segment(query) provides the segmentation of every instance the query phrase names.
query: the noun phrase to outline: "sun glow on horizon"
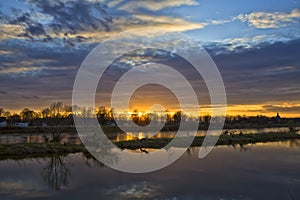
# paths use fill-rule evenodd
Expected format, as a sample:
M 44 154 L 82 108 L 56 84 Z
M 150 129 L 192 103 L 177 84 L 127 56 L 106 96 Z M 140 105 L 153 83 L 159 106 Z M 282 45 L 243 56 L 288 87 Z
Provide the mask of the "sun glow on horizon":
M 237 104 L 233 105 L 231 104 L 226 106 L 226 116 L 255 116 L 260 115 L 270 117 L 275 117 L 278 111 L 281 117 L 291 118 L 295 118 L 300 117 L 300 112 L 297 112 L 297 108 L 299 111 L 300 104 L 293 104 L 284 102 L 286 103 L 281 104 L 277 103 L 278 104 Z M 164 106 L 164 109 L 158 110 L 160 109 L 152 109 L 148 105 L 143 107 L 140 105 L 130 109 L 126 109 L 117 111 L 113 111 L 118 115 L 125 115 L 129 116 L 135 114 L 140 117 L 151 114 L 162 115 L 168 114 L 169 115 L 173 115 L 177 112 L 182 110 L 178 107 L 175 108 L 171 106 L 170 107 Z M 211 105 L 199 105 L 199 112 L 192 109 L 184 113 L 190 116 L 204 116 L 211 115 L 212 110 Z M 20 114 L 23 109 L 19 110 L 15 109 L 11 109 L 9 110 L 4 108 L 5 111 L 9 111 L 11 115 L 16 114 Z M 35 109 L 31 109 L 29 106 L 29 109 L 34 111 L 39 114 L 45 108 Z M 73 113 L 81 115 L 83 113 L 80 111 L 73 111 Z M 90 113 L 92 114 L 96 114 L 97 107 Z M 107 105 L 106 109 L 110 110 L 111 108 Z

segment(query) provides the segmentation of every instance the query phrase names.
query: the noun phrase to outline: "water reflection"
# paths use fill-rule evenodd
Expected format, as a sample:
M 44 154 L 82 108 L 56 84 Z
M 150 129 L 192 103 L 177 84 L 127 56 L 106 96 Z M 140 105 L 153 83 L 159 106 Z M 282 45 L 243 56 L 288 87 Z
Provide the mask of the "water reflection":
M 149 150 L 148 152 L 147 148 L 140 148 L 140 150 L 142 153 L 149 154 Z
M 108 191 L 107 192 L 107 198 L 114 199 L 122 199 L 126 200 L 139 199 L 158 199 L 161 195 L 159 191 L 159 187 L 158 186 L 148 182 L 144 181 L 145 182 L 140 182 L 129 184 L 120 185 Z
M 23 133 L 25 134 L 20 133 L 22 134 L 0 134 L 0 144 L 10 144 L 29 143 L 43 143 L 51 141 L 53 138 L 52 134 L 37 134 L 35 133 L 31 134 Z M 71 144 L 81 144 L 81 143 L 80 139 L 76 133 L 61 133 L 61 141 L 62 143 Z
M 233 149 L 237 150 L 235 149 L 239 149 L 241 151 L 239 152 L 244 152 L 248 150 L 251 150 L 251 147 L 247 145 L 241 144 L 242 143 L 238 144 L 234 144 L 230 145 L 234 148 Z
M 0 199 L 25 199 L 29 198 L 69 199 L 186 199 L 300 199 L 300 179 L 299 170 L 300 140 L 289 141 L 230 146 L 217 146 L 206 159 L 198 160 L 199 147 L 190 148 L 178 161 L 164 169 L 148 174 L 141 174 L 137 175 L 121 173 L 106 167 L 96 161 L 88 154 L 71 154 L 67 156 L 55 156 L 47 158 L 24 159 L 19 161 L 7 160 L 0 161 Z M 148 154 L 137 148 L 136 153 L 146 156 L 156 151 L 152 149 L 144 149 Z
M 98 167 L 105 167 L 105 165 L 104 164 L 100 162 L 96 159 L 89 153 L 88 152 L 84 152 L 83 154 L 82 152 L 82 157 L 86 166 L 90 168 L 97 166 Z
M 63 188 L 68 186 L 69 180 L 71 176 L 70 170 L 68 168 L 68 163 L 70 166 L 70 160 L 66 160 L 67 156 L 55 156 L 48 159 L 47 163 L 41 172 L 43 179 L 50 189 L 55 190 L 59 190 Z M 126 185 L 119 186 L 106 193 L 110 196 L 115 196 L 117 191 L 122 199 L 132 199 L 139 198 L 143 199 L 147 197 L 148 198 L 152 198 L 156 197 L 157 193 L 153 194 L 152 191 L 156 190 L 147 185 L 147 181 L 140 184 Z M 257 146 L 258 148 L 259 146 L 270 147 L 279 149 L 286 148 L 293 148 L 300 149 L 300 140 L 292 140 L 290 141 L 286 141 L 262 143 L 243 145 L 244 144 L 234 144 L 230 145 L 232 149 L 237 150 L 240 152 L 245 152 L 251 150 Z M 106 167 L 104 165 L 88 153 L 81 153 L 82 160 L 83 160 L 85 165 L 89 168 L 93 168 Z M 199 147 L 192 147 L 188 148 L 186 154 L 190 157 L 196 157 L 199 151 Z M 157 151 L 157 149 L 145 148 L 141 148 L 136 150 L 129 150 L 138 153 L 150 154 Z M 17 160 L 18 165 L 23 165 L 25 164 Z M 171 153 L 175 150 L 173 149 L 169 152 Z
M 55 157 L 51 157 L 48 162 L 46 168 L 45 166 L 42 172 L 42 176 L 45 182 L 47 183 L 48 187 L 54 190 L 59 190 L 64 186 L 68 186 L 68 181 L 70 174 L 70 172 L 66 165 L 64 161 L 65 157 L 61 156 L 53 156 Z
M 9 180 L 7 181 L 1 181 L 0 184 L 0 195 L 1 199 L 15 199 L 20 198 L 20 199 L 24 198 L 25 199 L 29 198 L 34 199 L 32 198 L 41 199 L 49 196 L 48 195 L 48 194 L 44 192 L 39 190 L 35 184 L 25 182 L 21 180 L 15 181 Z M 14 198 L 6 198 L 7 196 L 12 197 Z
M 248 148 L 253 147 L 261 147 L 259 146 L 265 147 L 277 149 L 300 149 L 300 140 L 298 139 L 296 140 L 289 140 L 273 142 L 269 142 L 261 143 L 263 142 L 258 143 L 254 143 L 252 144 L 250 143 L 248 144 L 244 146 Z
M 37 163 L 39 163 L 44 166 L 42 169 L 41 175 L 44 181 L 50 189 L 55 190 L 60 190 L 68 186 L 71 175 L 71 172 L 69 168 L 72 167 L 72 161 L 67 159 L 70 156 L 56 156 L 58 155 L 51 157 L 47 158 L 46 164 L 45 165 L 38 160 L 40 159 L 36 159 Z M 81 153 L 76 155 L 81 155 L 82 159 L 83 160 L 85 165 L 90 168 L 99 167 L 104 167 L 104 165 L 98 161 L 88 153 Z
M 292 140 L 287 142 L 288 146 L 288 148 L 300 148 L 300 140 Z
M 7 144 L 28 143 L 43 143 L 49 141 L 53 139 L 51 134 L 24 134 L 0 134 L 0 144 Z M 114 133 L 106 134 L 111 141 L 116 142 L 133 140 L 137 140 L 145 138 L 174 138 L 176 134 L 176 131 L 166 131 L 162 132 L 158 132 L 155 136 L 153 133 L 142 132 L 138 133 L 127 133 L 129 134 L 121 133 Z M 275 128 L 249 129 L 234 129 L 224 130 L 223 133 L 232 134 L 238 134 L 242 132 L 244 134 L 254 134 L 258 133 L 277 132 L 288 132 L 290 128 L 284 127 L 277 127 Z M 68 144 L 81 144 L 81 140 L 76 133 L 61 133 L 62 137 L 61 142 Z M 204 136 L 207 132 L 204 130 L 199 130 L 196 136 Z M 187 132 L 184 136 L 188 136 L 190 132 Z M 214 132 L 217 134 L 220 132 L 216 131 Z M 133 136 L 138 134 L 138 137 Z
M 241 143 L 239 144 L 233 144 L 229 145 L 234 148 L 232 149 L 239 150 L 240 152 L 244 152 L 253 149 L 251 148 L 259 147 L 263 147 L 275 149 L 300 149 L 300 140 L 284 140 L 286 141 L 268 142 L 250 143 L 246 144 L 246 145 Z

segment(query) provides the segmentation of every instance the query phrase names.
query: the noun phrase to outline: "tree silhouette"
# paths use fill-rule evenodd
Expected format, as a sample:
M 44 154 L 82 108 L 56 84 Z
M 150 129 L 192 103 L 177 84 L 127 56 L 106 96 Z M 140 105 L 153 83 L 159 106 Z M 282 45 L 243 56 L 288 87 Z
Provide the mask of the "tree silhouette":
M 179 124 L 180 124 L 182 116 L 182 112 L 180 111 L 178 111 L 173 115 L 174 123 L 178 125 Z
M 2 117 L 4 113 L 4 109 L 2 108 L 0 108 L 0 117 Z
M 29 123 L 36 117 L 36 113 L 34 111 L 27 108 L 24 108 L 21 112 L 20 114 L 23 121 L 24 119 L 24 121 Z
M 42 110 L 41 113 L 43 118 L 49 118 L 51 113 L 51 110 L 48 108 L 46 108 Z

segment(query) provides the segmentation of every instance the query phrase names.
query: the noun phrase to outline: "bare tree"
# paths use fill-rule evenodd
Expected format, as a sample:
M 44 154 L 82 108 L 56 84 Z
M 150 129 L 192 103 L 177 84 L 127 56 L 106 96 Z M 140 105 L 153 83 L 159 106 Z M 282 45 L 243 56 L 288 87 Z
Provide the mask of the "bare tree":
M 5 112 L 3 108 L 0 108 L 0 117 L 2 117 L 4 113 Z
M 59 101 L 60 102 L 55 102 L 50 105 L 50 108 L 51 118 L 53 121 L 56 128 L 52 130 L 52 142 L 60 142 L 62 138 L 62 136 L 58 128 L 58 127 L 63 126 L 63 117 L 61 113 L 63 110 L 63 103 Z
M 51 113 L 51 110 L 48 108 L 46 108 L 42 110 L 41 113 L 43 118 L 49 118 Z

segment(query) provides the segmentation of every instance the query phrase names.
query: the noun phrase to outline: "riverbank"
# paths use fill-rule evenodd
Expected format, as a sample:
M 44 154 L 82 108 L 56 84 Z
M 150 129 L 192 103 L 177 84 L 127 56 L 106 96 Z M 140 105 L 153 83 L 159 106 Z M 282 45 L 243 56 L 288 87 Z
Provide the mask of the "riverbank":
M 83 145 L 54 143 L 50 143 L 35 144 L 31 143 L 19 144 L 0 144 L 0 160 L 11 159 L 19 159 L 26 158 L 43 157 L 59 155 L 64 155 L 81 152 L 88 153 L 86 149 Z M 258 134 L 248 134 L 226 135 L 221 135 L 216 144 L 216 146 L 221 145 L 242 145 L 260 143 L 282 141 L 291 140 L 295 140 L 300 139 L 300 134 L 286 133 L 260 133 Z M 151 139 L 135 140 L 127 141 L 115 142 L 115 144 L 122 149 L 129 149 L 131 150 L 148 148 L 155 149 L 163 148 L 173 139 L 169 138 L 157 138 L 155 139 Z M 194 147 L 201 146 L 204 140 L 204 136 L 196 136 L 190 147 Z M 182 147 L 180 144 L 180 140 L 184 141 L 186 138 L 183 137 L 179 139 L 178 145 L 174 147 Z M 217 137 L 215 136 L 209 136 L 212 137 Z
M 74 126 L 44 126 L 46 127 L 40 126 L 29 126 L 27 127 L 1 127 L 0 130 L 0 134 L 13 134 L 24 133 L 37 134 L 41 134 L 46 133 L 44 134 L 59 133 L 77 133 L 76 127 Z M 262 125 L 258 126 L 242 125 L 224 125 L 224 130 L 228 130 L 229 131 L 233 129 L 258 129 L 256 130 L 267 128 L 285 128 L 289 129 L 287 125 L 282 125 L 279 124 L 275 125 Z M 105 134 L 123 133 L 125 132 L 117 126 L 101 126 L 101 127 Z M 166 125 L 162 128 L 161 132 L 176 131 L 178 130 L 179 126 L 177 125 Z M 198 130 L 207 130 L 209 126 L 203 125 L 199 125 Z M 298 123 L 297 127 L 295 124 L 295 128 L 300 126 Z
M 35 126 L 30 126 L 28 127 L 4 127 L 0 128 L 0 134 L 9 134 L 24 133 L 37 134 L 41 134 L 46 133 L 44 134 L 59 133 L 77 133 L 76 127 L 72 126 L 64 126 L 50 127 L 52 126 L 47 127 Z M 119 127 L 115 126 L 104 126 L 102 128 L 105 133 L 118 133 L 123 132 Z
M 288 133 L 260 133 L 258 134 L 246 134 L 226 135 L 222 134 L 219 138 L 215 138 L 217 141 L 216 146 L 221 145 L 244 145 L 252 143 L 259 143 L 272 142 L 290 140 L 300 139 L 300 134 Z M 168 144 L 173 139 L 169 138 L 157 138 L 155 139 L 148 139 L 140 141 L 138 140 L 130 141 L 126 141 L 116 142 L 115 144 L 121 148 L 127 149 L 131 149 L 133 150 L 143 148 L 152 148 L 156 149 L 162 148 Z M 190 147 L 194 147 L 201 146 L 204 140 L 205 136 L 196 136 Z M 179 139 L 176 147 L 181 147 L 180 140 L 184 141 L 186 139 L 184 138 Z M 210 136 L 212 139 L 217 136 Z
M 11 159 L 35 158 L 40 157 L 45 157 L 59 155 L 61 156 L 66 155 L 73 153 L 77 153 L 82 152 L 86 153 L 87 152 L 86 148 L 82 145 L 66 145 L 59 143 L 46 143 L 40 144 L 26 143 L 24 144 L 0 144 L 0 160 Z

